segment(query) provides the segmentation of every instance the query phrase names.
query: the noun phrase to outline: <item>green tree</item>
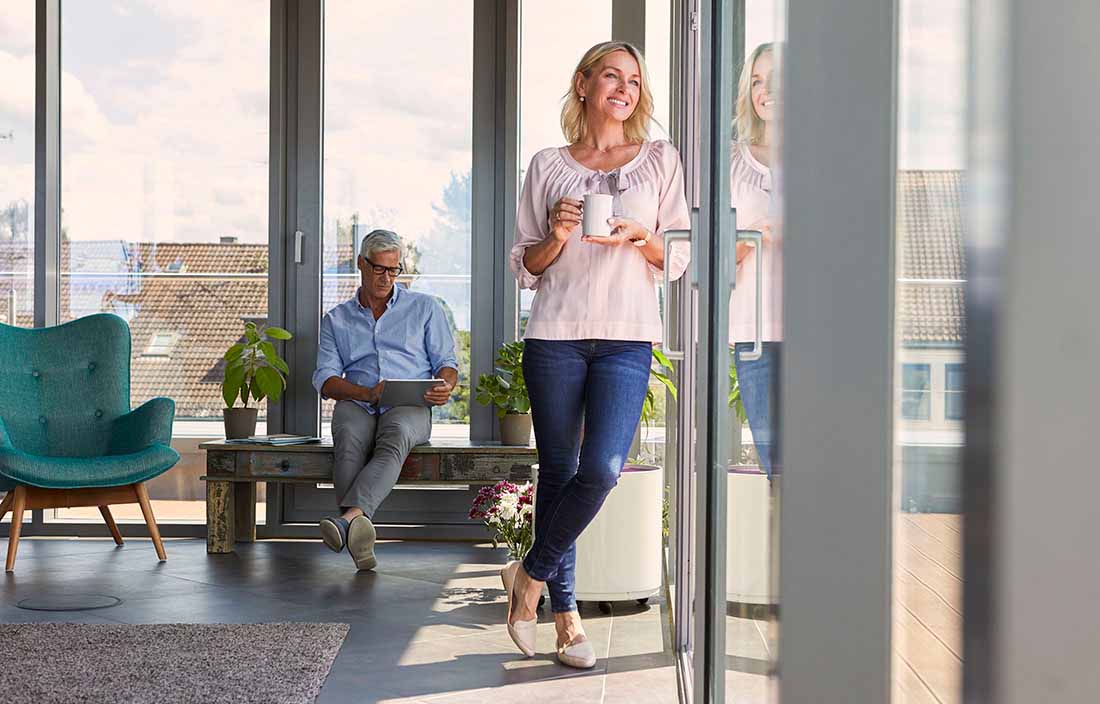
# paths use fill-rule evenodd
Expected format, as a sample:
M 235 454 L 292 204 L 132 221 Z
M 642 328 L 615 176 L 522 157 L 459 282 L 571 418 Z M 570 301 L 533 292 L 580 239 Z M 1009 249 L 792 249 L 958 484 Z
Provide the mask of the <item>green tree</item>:
M 24 198 L 10 202 L 0 213 L 0 226 L 8 231 L 9 239 L 14 240 L 24 240 L 28 239 L 29 217 L 29 204 Z
M 461 174 L 452 172 L 449 181 L 442 194 L 442 202 L 432 205 L 435 218 L 429 232 L 416 241 L 421 253 L 422 268 L 425 273 L 438 274 L 471 274 L 471 224 L 472 220 L 471 175 L 468 171 Z

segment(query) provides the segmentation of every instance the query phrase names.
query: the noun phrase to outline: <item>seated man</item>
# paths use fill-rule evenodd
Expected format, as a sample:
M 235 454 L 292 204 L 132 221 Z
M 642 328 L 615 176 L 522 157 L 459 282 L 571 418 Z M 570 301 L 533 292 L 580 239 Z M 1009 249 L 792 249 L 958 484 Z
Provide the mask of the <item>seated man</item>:
M 317 368 L 312 383 L 323 397 L 337 400 L 331 425 L 335 449 L 334 480 L 342 516 L 322 519 L 320 529 L 325 544 L 338 553 L 346 544 L 358 569 L 371 570 L 378 564 L 374 555 L 375 529 L 370 519 L 398 480 L 403 464 L 413 446 L 429 441 L 432 425 L 430 406 L 379 407 L 385 379 L 441 378 L 446 382 L 430 389 L 423 398 L 433 407 L 446 403 L 458 380 L 453 334 L 443 309 L 435 298 L 394 285 L 402 270 L 403 241 L 393 232 L 375 229 L 363 239 L 357 263 L 361 273 L 361 285 L 354 298 L 339 305 L 324 316 L 321 326 Z

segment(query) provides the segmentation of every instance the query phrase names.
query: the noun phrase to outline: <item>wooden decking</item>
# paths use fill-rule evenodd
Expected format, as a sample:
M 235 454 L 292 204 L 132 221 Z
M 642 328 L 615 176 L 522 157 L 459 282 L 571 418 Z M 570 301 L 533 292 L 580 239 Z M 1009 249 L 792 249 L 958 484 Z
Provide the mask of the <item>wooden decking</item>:
M 953 704 L 962 700 L 962 590 L 963 586 L 961 516 L 944 514 L 899 514 L 895 523 L 894 620 L 894 704 L 931 703 Z

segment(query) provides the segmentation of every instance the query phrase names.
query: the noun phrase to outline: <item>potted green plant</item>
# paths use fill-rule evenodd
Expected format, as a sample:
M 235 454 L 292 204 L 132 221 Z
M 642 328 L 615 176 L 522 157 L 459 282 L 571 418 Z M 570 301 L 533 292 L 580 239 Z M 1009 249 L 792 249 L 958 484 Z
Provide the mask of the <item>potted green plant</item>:
M 231 346 L 223 356 L 226 364 L 222 386 L 222 395 L 227 407 L 223 411 L 226 439 L 246 438 L 255 434 L 258 408 L 249 406 L 250 397 L 258 403 L 266 398 L 278 401 L 286 384 L 286 377 L 289 373 L 288 364 L 278 355 L 272 340 L 292 340 L 292 334 L 280 327 L 270 326 L 260 329 L 254 322 L 246 322 L 244 340 Z M 238 398 L 243 403 L 243 407 L 234 407 Z
M 482 374 L 479 378 L 475 392 L 477 401 L 485 406 L 494 405 L 499 419 L 501 442 L 506 445 L 528 445 L 530 441 L 531 429 L 530 403 L 522 369 L 523 341 L 502 344 L 496 358 L 496 374 Z
M 738 465 L 742 462 L 742 429 L 748 420 L 741 395 L 735 362 L 732 354 L 729 366 L 729 384 L 728 407 L 734 411 L 735 421 L 733 425 L 731 436 L 731 448 L 733 455 L 731 459 L 731 464 Z
M 659 458 L 651 452 L 647 452 L 644 440 L 653 422 L 657 419 L 659 409 L 653 385 L 647 387 L 641 415 L 641 421 L 645 430 L 642 439 L 639 456 L 631 459 L 627 464 L 632 467 L 653 467 L 658 466 Z M 674 401 L 677 397 L 677 388 L 670 375 L 673 373 L 671 362 L 660 348 L 654 347 L 652 353 L 653 360 L 656 364 L 651 366 L 650 376 L 659 382 L 669 393 Z

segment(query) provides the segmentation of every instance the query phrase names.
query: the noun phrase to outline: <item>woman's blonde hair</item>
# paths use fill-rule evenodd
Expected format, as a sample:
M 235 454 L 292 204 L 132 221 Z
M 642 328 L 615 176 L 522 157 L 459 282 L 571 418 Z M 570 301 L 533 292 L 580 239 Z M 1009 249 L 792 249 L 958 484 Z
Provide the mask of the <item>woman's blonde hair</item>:
M 756 47 L 747 61 L 743 65 L 739 81 L 734 124 L 735 132 L 739 141 L 751 144 L 758 144 L 763 140 L 765 133 L 765 125 L 763 120 L 757 113 L 753 104 L 751 86 L 753 69 L 758 58 L 765 53 L 772 53 L 773 60 L 777 58 L 778 47 L 776 43 L 765 43 Z M 773 66 L 773 76 L 778 69 L 775 62 Z
M 631 55 L 638 63 L 641 82 L 638 101 L 634 111 L 624 124 L 624 132 L 627 139 L 633 142 L 645 141 L 649 135 L 649 126 L 652 118 L 654 102 L 649 86 L 649 77 L 644 59 L 640 51 L 630 43 L 622 41 L 611 41 L 598 44 L 589 49 L 581 59 L 572 75 L 569 90 L 563 97 L 563 105 L 561 115 L 561 127 L 567 143 L 572 144 L 580 142 L 586 135 L 588 130 L 585 107 L 576 86 L 576 77 L 578 73 L 583 74 L 585 78 L 589 78 L 602 59 L 613 52 L 624 51 Z

